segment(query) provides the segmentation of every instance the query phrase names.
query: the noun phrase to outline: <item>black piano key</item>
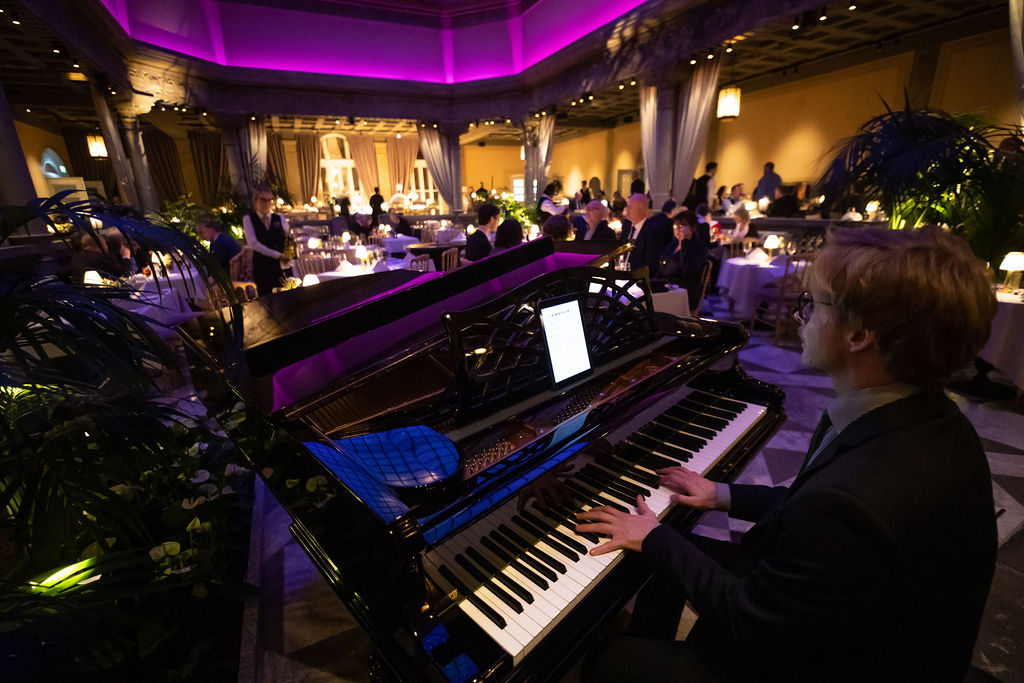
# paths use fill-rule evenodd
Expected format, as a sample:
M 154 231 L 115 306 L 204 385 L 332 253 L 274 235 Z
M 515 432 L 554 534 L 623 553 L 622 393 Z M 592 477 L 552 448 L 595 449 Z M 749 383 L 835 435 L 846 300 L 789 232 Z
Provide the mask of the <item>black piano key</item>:
M 622 480 L 619 474 L 592 463 L 587 466 L 588 471 L 607 478 L 611 484 L 618 488 L 619 490 L 632 496 L 634 500 L 638 494 L 646 497 L 650 495 L 650 491 L 638 485 Z
M 538 513 L 550 520 L 554 524 L 561 524 L 569 528 L 574 528 L 578 522 L 576 518 L 576 514 L 582 511 L 582 507 L 570 508 L 566 506 L 561 506 L 556 513 L 550 509 L 546 510 L 539 510 Z M 599 535 L 588 532 L 582 532 L 574 531 L 577 535 L 583 537 L 595 544 L 601 542 Z
M 455 557 L 456 562 L 468 573 L 481 584 L 481 586 L 489 591 L 510 608 L 517 613 L 522 613 L 523 609 L 522 604 L 499 586 L 498 586 L 474 565 L 462 554 L 457 554 Z
M 596 489 L 601 491 L 606 495 L 631 506 L 636 504 L 636 498 L 629 495 L 614 487 L 608 486 L 606 482 L 588 472 L 581 472 L 577 473 L 577 478 L 584 482 L 589 484 Z M 623 511 L 630 512 L 627 509 Z
M 530 592 L 520 585 L 512 578 L 504 574 L 489 561 L 478 551 L 473 546 L 466 549 L 465 554 L 483 569 L 504 585 L 507 589 L 511 591 L 520 599 L 528 604 L 534 603 L 534 597 Z
M 685 449 L 692 450 L 698 450 L 707 444 L 707 440 L 683 433 L 655 423 L 651 423 L 640 428 L 636 433 L 648 436 L 659 441 L 671 443 Z
M 701 413 L 697 411 L 676 406 L 666 410 L 664 414 L 677 419 L 700 425 L 712 430 L 719 431 L 723 430 L 728 426 L 729 420 Z
M 496 542 L 489 536 L 484 536 L 480 539 L 483 546 L 495 555 L 507 563 L 534 584 L 542 590 L 547 590 L 549 586 L 547 581 L 521 561 L 511 554 L 503 547 Z
M 582 555 L 586 555 L 588 550 L 584 545 L 566 535 L 554 528 L 550 523 L 540 519 L 527 510 L 523 510 L 519 513 L 525 520 L 529 521 L 539 528 L 545 529 L 547 534 L 551 536 L 578 553 Z
M 442 576 L 458 590 L 464 597 L 468 601 L 484 614 L 493 623 L 500 628 L 504 629 L 507 625 L 506 620 L 485 602 L 473 594 L 452 571 L 443 565 L 439 565 L 439 571 Z
M 710 394 L 702 391 L 698 391 L 691 394 L 689 398 L 706 402 L 708 405 L 732 411 L 738 414 L 747 408 L 747 404 L 741 401 L 717 395 Z
M 692 452 L 684 450 L 671 444 L 656 440 L 646 436 L 634 434 L 633 436 L 629 437 L 629 441 L 649 451 L 656 451 L 666 457 L 678 460 L 675 464 L 684 463 L 692 458 Z
M 690 421 L 682 420 L 678 419 L 667 414 L 663 414 L 654 419 L 654 423 L 662 425 L 678 431 L 683 431 L 708 440 L 715 438 L 718 432 L 714 430 L 704 427 Z
M 634 444 L 624 443 L 622 446 L 622 454 L 626 459 L 631 460 L 648 468 L 654 471 L 667 467 L 678 466 L 678 462 L 651 452 Z
M 595 490 L 588 495 L 590 495 L 591 505 L 595 507 L 606 506 L 628 513 L 630 510 L 619 503 L 609 498 L 602 495 Z M 587 486 L 593 486 L 580 481 L 567 482 L 568 487 L 579 489 L 581 495 L 587 495 L 588 490 Z
M 647 486 L 652 489 L 656 489 L 660 487 L 659 477 L 651 472 L 640 469 L 636 464 L 628 462 L 624 459 L 611 455 L 606 455 L 595 458 L 595 463 L 605 468 L 622 476 L 626 476 Z
M 556 571 L 561 574 L 565 574 L 567 570 L 564 564 L 550 555 L 542 549 L 538 548 L 531 543 L 527 541 L 515 531 L 504 524 L 500 524 L 499 531 L 520 547 L 521 551 L 532 555 Z
M 560 542 L 556 540 L 542 528 L 538 528 L 519 515 L 511 517 L 511 522 L 517 525 L 537 538 L 543 544 L 547 546 L 572 562 L 577 562 L 580 556 L 574 551 Z
M 726 410 L 707 405 L 702 403 L 688 398 L 681 401 L 677 404 L 678 406 L 692 409 L 702 414 L 723 419 L 727 421 L 734 419 L 737 415 L 736 413 Z

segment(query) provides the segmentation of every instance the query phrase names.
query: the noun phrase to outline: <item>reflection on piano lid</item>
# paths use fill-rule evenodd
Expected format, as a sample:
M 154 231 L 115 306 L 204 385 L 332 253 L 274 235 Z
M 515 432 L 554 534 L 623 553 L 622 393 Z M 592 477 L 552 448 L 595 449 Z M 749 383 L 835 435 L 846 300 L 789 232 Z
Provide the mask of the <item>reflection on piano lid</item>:
M 320 303 L 315 320 L 273 301 L 263 311 L 289 309 L 273 336 L 253 336 L 226 365 L 212 364 L 213 357 L 230 346 L 215 328 L 212 339 L 200 320 L 187 341 L 196 361 L 192 372 L 198 391 L 292 517 L 294 536 L 373 641 L 384 661 L 403 680 L 546 680 L 559 675 L 581 651 L 594 629 L 616 612 L 648 577 L 642 562 L 617 553 L 590 564 L 586 552 L 596 540 L 575 534 L 569 519 L 575 510 L 598 504 L 628 507 L 645 491 L 665 522 L 685 527 L 694 518 L 668 505 L 653 470 L 680 462 L 727 481 L 783 421 L 781 392 L 746 377 L 734 362 L 746 332 L 735 326 L 654 314 L 646 271 L 625 273 L 580 266 L 609 256 L 558 252 L 542 240 L 515 251 L 492 273 L 475 266 L 403 286 L 383 299 L 336 302 L 337 316 Z M 536 312 L 538 302 L 563 295 L 578 295 L 594 374 L 554 387 Z M 571 463 L 573 507 L 547 512 L 516 507 L 521 490 L 562 463 Z M 303 359 L 290 346 L 292 336 L 312 355 Z

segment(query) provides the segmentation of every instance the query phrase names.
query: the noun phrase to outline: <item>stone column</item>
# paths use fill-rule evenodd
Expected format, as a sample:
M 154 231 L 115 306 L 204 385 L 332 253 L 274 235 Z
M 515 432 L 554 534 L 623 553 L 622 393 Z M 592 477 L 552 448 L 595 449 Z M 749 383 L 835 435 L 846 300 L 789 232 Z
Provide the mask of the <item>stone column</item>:
M 0 204 L 6 205 L 25 204 L 38 197 L 29 171 L 11 112 L 2 84 L 0 84 Z
M 94 106 L 97 112 L 100 127 L 108 153 L 113 165 L 118 184 L 121 199 L 124 204 L 141 208 L 135 186 L 134 173 L 124 151 L 119 133 L 106 100 L 94 85 L 91 90 Z
M 677 85 L 666 83 L 657 85 L 657 113 L 655 137 L 658 153 L 656 157 L 656 168 L 646 170 L 653 209 L 658 212 L 669 198 L 675 159 L 678 91 Z
M 122 121 L 125 131 L 125 137 L 127 149 L 134 175 L 136 188 L 141 208 L 144 212 L 148 211 L 157 212 L 160 208 L 154 182 L 149 168 L 138 115 L 131 113 L 122 113 Z

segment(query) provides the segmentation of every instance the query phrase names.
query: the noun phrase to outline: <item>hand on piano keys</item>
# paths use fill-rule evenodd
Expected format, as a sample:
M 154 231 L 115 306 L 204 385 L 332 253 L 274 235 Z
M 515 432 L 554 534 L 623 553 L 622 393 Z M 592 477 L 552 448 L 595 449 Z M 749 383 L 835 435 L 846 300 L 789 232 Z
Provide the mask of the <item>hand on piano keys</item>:
M 685 505 L 698 510 L 717 510 L 717 489 L 715 483 L 684 466 L 674 466 L 659 469 L 655 471 L 660 477 L 659 484 L 675 493 L 670 498 L 671 502 Z
M 577 519 L 589 523 L 579 524 L 575 527 L 577 533 L 595 533 L 610 537 L 608 541 L 591 549 L 588 554 L 595 556 L 621 549 L 625 549 L 640 552 L 643 541 L 650 532 L 660 524 L 657 516 L 647 505 L 642 495 L 637 495 L 636 515 L 606 506 L 594 508 L 576 515 Z

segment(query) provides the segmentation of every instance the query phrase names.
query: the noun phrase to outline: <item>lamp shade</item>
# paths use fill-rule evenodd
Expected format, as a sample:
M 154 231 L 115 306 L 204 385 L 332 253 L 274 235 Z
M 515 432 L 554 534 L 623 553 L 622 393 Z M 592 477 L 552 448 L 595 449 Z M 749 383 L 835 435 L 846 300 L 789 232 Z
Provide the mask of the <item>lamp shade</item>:
M 741 89 L 736 85 L 724 87 L 720 89 L 718 97 L 717 110 L 717 117 L 721 119 L 726 118 L 734 118 L 738 117 L 740 111 Z
M 1010 272 L 1024 271 L 1024 252 L 1008 252 L 1000 264 L 999 269 Z
M 765 238 L 763 246 L 768 249 L 774 249 L 778 248 L 781 244 L 781 240 L 778 234 L 770 234 Z
M 356 248 L 355 255 L 357 259 L 361 261 L 366 259 L 368 256 L 368 252 L 367 248 L 363 245 L 358 245 Z
M 303 287 L 318 285 L 320 281 L 318 275 L 311 273 L 304 275 L 302 282 Z
M 100 135 L 88 135 L 86 138 L 89 154 L 95 158 L 104 158 L 108 157 L 108 154 L 103 137 Z

